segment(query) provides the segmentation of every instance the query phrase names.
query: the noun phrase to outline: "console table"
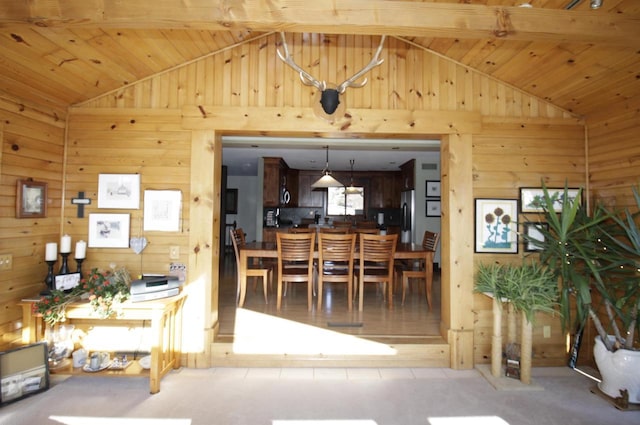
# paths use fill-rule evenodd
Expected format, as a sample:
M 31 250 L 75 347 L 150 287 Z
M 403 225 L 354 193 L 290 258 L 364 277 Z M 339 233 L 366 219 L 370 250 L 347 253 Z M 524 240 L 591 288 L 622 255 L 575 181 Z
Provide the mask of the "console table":
M 71 322 L 75 319 L 83 319 L 96 320 L 107 325 L 117 326 L 118 322 L 135 321 L 150 321 L 152 338 L 151 345 L 151 359 L 149 372 L 150 386 L 150 393 L 154 394 L 160 391 L 160 380 L 172 369 L 180 368 L 181 356 L 182 308 L 186 296 L 182 293 L 172 297 L 150 301 L 133 303 L 129 301 L 122 303 L 121 308 L 122 314 L 112 318 L 104 319 L 97 319 L 93 314 L 88 301 L 80 301 L 70 304 L 66 310 L 66 317 Z M 23 322 L 22 339 L 23 344 L 29 344 L 42 339 L 44 335 L 44 325 L 41 317 L 33 312 L 33 304 L 40 299 L 27 299 L 22 301 Z M 125 371 L 111 371 L 97 372 L 101 374 L 109 374 L 121 376 L 140 376 L 141 368 L 137 365 L 132 365 L 127 369 L 137 366 L 137 370 L 130 374 Z M 84 373 L 81 368 L 75 368 L 71 366 L 62 373 L 80 374 Z

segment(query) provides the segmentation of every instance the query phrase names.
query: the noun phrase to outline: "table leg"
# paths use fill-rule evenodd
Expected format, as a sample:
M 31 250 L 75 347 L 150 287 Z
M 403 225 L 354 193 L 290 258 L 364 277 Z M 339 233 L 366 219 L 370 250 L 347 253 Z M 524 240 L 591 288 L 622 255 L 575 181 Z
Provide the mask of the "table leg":
M 149 371 L 150 387 L 150 393 L 153 394 L 160 392 L 160 387 L 161 371 L 163 367 L 162 363 L 163 339 L 163 314 L 155 312 L 151 321 L 151 329 L 152 339 L 150 369 Z
M 431 251 L 427 251 L 425 259 L 425 289 L 429 311 L 432 311 L 432 304 L 431 295 L 433 275 L 433 261 L 434 253 Z
M 246 295 L 247 272 L 248 260 L 247 256 L 246 251 L 240 249 L 240 263 L 238 272 L 239 276 L 239 281 L 238 283 L 240 287 L 239 290 L 240 294 L 239 295 L 238 307 L 243 307 Z

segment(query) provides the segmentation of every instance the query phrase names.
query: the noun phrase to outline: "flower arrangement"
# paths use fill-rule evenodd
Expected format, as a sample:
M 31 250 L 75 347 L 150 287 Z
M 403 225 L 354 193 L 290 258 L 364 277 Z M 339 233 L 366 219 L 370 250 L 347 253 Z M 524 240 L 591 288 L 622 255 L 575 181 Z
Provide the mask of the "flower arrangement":
M 87 277 L 82 279 L 79 285 L 69 293 L 52 289 L 51 294 L 43 296 L 33 306 L 34 313 L 41 315 L 45 323 L 51 326 L 66 320 L 65 310 L 68 305 L 82 297 L 88 297 L 90 305 L 97 317 L 104 319 L 117 314 L 119 304 L 127 299 L 130 294 L 129 290 L 131 279 L 128 272 L 124 268 L 101 272 L 97 268 L 93 268 Z
M 130 277 L 128 273 L 125 269 L 120 269 L 112 271 L 100 272 L 94 268 L 88 276 L 82 279 L 79 286 L 82 292 L 88 294 L 90 304 L 98 317 L 102 319 L 110 317 L 118 312 L 117 306 L 129 297 L 129 291 Z
M 41 315 L 44 322 L 51 326 L 66 320 L 65 312 L 67 305 L 74 301 L 78 296 L 72 296 L 62 291 L 52 290 L 50 295 L 42 296 L 39 301 L 33 304 L 33 309 L 34 313 Z

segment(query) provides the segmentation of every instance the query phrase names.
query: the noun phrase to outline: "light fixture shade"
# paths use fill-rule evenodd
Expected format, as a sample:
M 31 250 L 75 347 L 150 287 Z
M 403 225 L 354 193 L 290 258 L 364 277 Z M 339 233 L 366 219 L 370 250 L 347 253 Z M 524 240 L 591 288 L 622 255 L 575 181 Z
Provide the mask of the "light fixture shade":
M 360 194 L 361 192 L 362 191 L 358 188 L 352 185 L 346 188 L 346 193 L 349 194 Z
M 331 176 L 328 172 L 324 172 L 326 173 L 319 179 L 310 186 L 313 188 L 319 188 L 340 187 L 344 187 L 344 185 Z

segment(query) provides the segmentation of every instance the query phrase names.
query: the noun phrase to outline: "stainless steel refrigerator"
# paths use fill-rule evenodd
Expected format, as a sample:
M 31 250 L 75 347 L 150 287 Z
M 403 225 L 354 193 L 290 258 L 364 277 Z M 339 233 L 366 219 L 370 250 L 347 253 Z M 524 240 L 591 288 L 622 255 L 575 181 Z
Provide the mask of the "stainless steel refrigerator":
M 401 238 L 401 243 L 411 243 L 415 242 L 415 190 L 408 190 L 401 192 L 401 201 L 400 203 L 402 211 Z

